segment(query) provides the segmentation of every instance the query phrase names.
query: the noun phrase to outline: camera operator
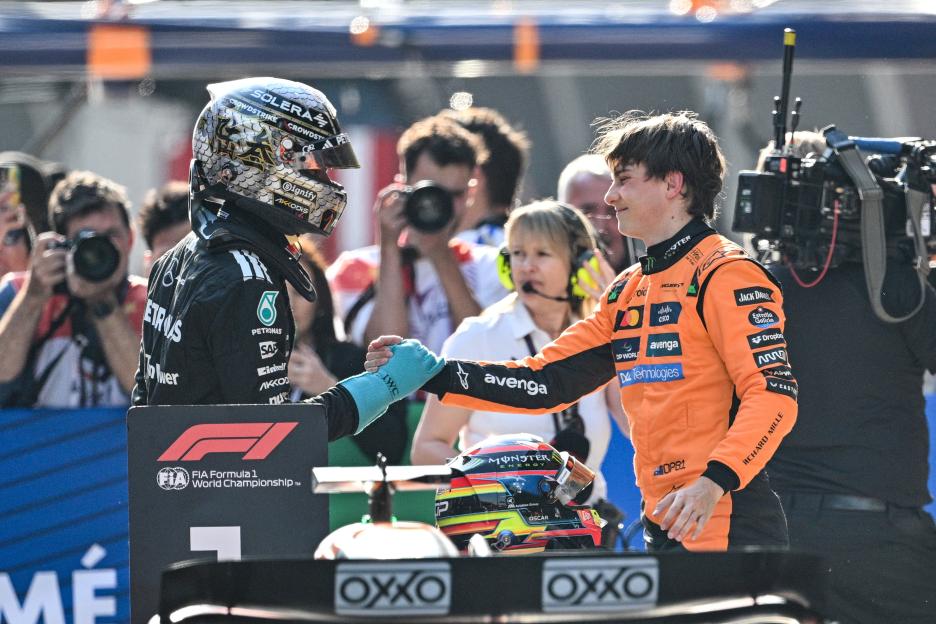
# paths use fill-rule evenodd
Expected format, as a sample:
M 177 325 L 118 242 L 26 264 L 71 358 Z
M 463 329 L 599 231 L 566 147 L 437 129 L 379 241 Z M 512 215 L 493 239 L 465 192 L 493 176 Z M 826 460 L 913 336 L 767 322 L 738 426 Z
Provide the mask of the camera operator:
M 799 419 L 767 467 L 773 488 L 779 493 L 788 519 L 791 548 L 821 554 L 827 559 L 831 588 L 828 614 L 841 622 L 933 622 L 936 617 L 936 526 L 922 507 L 931 501 L 927 488 L 927 429 L 922 388 L 924 370 L 936 371 L 936 292 L 927 284 L 923 308 L 906 322 L 884 323 L 872 311 L 862 265 L 853 261 L 831 269 L 812 287 L 806 287 L 817 275 L 775 264 L 768 268 L 783 285 L 789 358 L 796 368 L 799 385 Z M 883 306 L 891 316 L 902 316 L 914 308 L 921 294 L 911 265 L 889 257 L 883 292 Z M 827 142 L 818 133 L 798 132 L 793 135 L 792 155 L 822 154 Z
M 49 203 L 49 220 L 55 230 L 37 236 L 28 271 L 8 277 L 0 291 L 0 344 L 4 345 L 0 366 L 0 395 L 4 406 L 28 406 L 63 407 L 129 405 L 145 301 L 145 281 L 127 274 L 128 257 L 134 238 L 129 216 L 129 201 L 122 186 L 90 172 L 72 172 L 54 188 Z
M 461 227 L 467 194 L 476 164 L 485 160 L 484 148 L 479 139 L 448 117 L 434 116 L 415 123 L 404 132 L 397 144 L 402 182 L 394 182 L 379 192 L 375 207 L 380 225 L 380 244 L 343 253 L 328 270 L 338 309 L 350 338 L 358 344 L 364 344 L 382 334 L 412 335 L 432 350 L 437 350 L 463 319 L 479 314 L 482 308 L 503 298 L 508 292 L 500 283 L 496 268 L 497 248 L 484 245 L 474 245 L 451 238 Z M 442 187 L 451 198 L 451 214 L 441 227 L 413 211 L 412 184 L 421 189 L 426 180 Z M 413 224 L 414 216 L 421 218 L 419 223 Z M 431 202 L 415 202 L 422 206 Z

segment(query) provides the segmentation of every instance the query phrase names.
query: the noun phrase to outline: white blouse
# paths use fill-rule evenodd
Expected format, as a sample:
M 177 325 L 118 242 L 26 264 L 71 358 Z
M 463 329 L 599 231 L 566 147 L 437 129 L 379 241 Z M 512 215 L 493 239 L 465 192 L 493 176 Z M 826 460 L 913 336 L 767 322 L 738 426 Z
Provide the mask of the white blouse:
M 440 355 L 456 359 L 496 361 L 521 359 L 531 354 L 524 337 L 530 335 L 534 348 L 540 350 L 551 341 L 547 334 L 535 325 L 527 309 L 518 298 L 516 293 L 512 293 L 477 316 L 465 319 L 443 345 Z M 459 433 L 458 447 L 463 450 L 492 435 L 523 432 L 538 435 L 548 442 L 557 434 L 555 419 L 550 414 L 537 415 L 502 413 L 477 410 L 472 412 L 467 423 Z M 585 434 L 590 443 L 589 454 L 585 463 L 596 472 L 593 492 L 587 502 L 592 503 L 606 496 L 607 486 L 600 469 L 611 437 L 611 424 L 603 386 L 578 401 L 578 409 L 585 426 Z

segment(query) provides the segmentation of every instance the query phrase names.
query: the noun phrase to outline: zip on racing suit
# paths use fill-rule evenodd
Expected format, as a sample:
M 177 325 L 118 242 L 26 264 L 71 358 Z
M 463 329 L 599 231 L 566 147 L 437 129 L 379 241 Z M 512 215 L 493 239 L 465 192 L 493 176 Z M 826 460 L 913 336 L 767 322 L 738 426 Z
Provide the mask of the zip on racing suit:
M 203 208 L 192 213 L 196 229 L 156 262 L 149 280 L 139 365 L 132 400 L 135 405 L 274 404 L 289 402 L 290 383 L 286 371 L 294 337 L 294 325 L 285 284 L 288 278 L 300 292 L 314 292 L 308 277 L 287 253 L 285 237 L 269 231 L 267 238 L 258 233 L 263 224 L 241 222 L 245 218 L 224 214 L 222 220 Z M 358 411 L 352 396 L 340 385 L 306 401 L 324 406 L 330 441 L 355 432 L 358 425 Z
M 786 523 L 778 499 L 769 487 L 764 467 L 796 420 L 798 387 L 787 362 L 781 290 L 768 272 L 736 245 L 696 219 L 670 239 L 650 248 L 639 264 L 625 270 L 607 290 L 593 315 L 573 325 L 537 355 L 510 362 L 490 363 L 453 360 L 423 388 L 439 395 L 443 404 L 483 410 L 543 414 L 558 411 L 615 378 L 620 386 L 621 401 L 629 419 L 637 482 L 643 497 L 645 533 L 652 549 L 677 547 L 658 526 L 665 511 L 658 518 L 651 513 L 661 497 L 706 475 L 726 491 L 699 537 L 681 543 L 688 550 L 719 550 L 750 545 L 787 545 Z

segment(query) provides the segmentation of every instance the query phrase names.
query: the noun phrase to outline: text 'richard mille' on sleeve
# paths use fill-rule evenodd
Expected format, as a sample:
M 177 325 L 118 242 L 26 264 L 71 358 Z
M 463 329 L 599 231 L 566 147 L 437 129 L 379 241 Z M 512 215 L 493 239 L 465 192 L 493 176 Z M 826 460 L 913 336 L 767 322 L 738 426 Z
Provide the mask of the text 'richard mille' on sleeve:
M 605 315 L 599 311 L 570 327 L 538 354 L 514 361 L 492 363 L 483 361 L 449 360 L 442 372 L 424 386 L 425 390 L 438 394 L 442 403 L 477 410 L 539 414 L 562 410 L 606 383 L 615 375 L 610 348 L 610 328 Z
M 709 467 L 713 474 L 725 473 L 719 463 L 736 473 L 741 489 L 764 467 L 796 420 L 798 387 L 789 364 L 783 328 L 785 320 L 780 288 L 770 280 L 762 267 L 751 260 L 736 260 L 717 267 L 705 286 L 704 316 L 709 334 L 733 382 L 740 405 L 724 439 L 716 446 L 709 458 Z

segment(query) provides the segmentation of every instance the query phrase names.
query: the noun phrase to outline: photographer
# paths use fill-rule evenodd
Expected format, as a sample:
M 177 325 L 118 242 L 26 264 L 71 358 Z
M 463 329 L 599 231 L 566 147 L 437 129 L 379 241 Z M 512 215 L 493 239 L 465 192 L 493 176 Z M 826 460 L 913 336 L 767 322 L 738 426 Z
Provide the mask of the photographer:
M 0 152 L 0 277 L 10 272 L 25 271 L 28 267 L 33 242 L 37 233 L 47 229 L 49 191 L 52 187 L 43 170 L 51 165 L 22 152 Z
M 0 366 L 0 397 L 4 406 L 84 407 L 129 405 L 145 301 L 145 282 L 127 275 L 128 256 L 134 239 L 129 217 L 129 202 L 122 186 L 90 172 L 72 172 L 54 188 L 49 203 L 49 219 L 55 231 L 38 235 L 27 272 L 9 275 L 0 289 L 0 345 L 4 345 Z
M 498 246 L 504 242 L 504 227 L 510 211 L 515 205 L 522 178 L 527 165 L 530 143 L 525 133 L 512 127 L 502 115 L 494 109 L 481 107 L 472 107 L 459 111 L 447 109 L 440 114 L 451 118 L 482 140 L 488 156 L 479 165 L 475 173 L 475 183 L 470 189 L 464 215 L 456 238 L 469 242 Z
M 927 488 L 927 433 L 922 386 L 924 370 L 936 371 L 936 292 L 927 284 L 922 308 L 907 321 L 887 324 L 874 315 L 867 290 L 863 265 L 852 261 L 830 269 L 817 281 L 818 271 L 792 270 L 780 263 L 768 267 L 783 285 L 789 358 L 795 364 L 799 386 L 799 420 L 768 465 L 771 483 L 781 498 L 788 519 L 791 548 L 821 554 L 827 559 L 830 580 L 829 615 L 842 622 L 933 622 L 936 617 L 936 526 L 922 507 L 931 501 Z M 921 290 L 908 261 L 890 257 L 882 293 L 883 308 L 894 317 L 905 315 L 918 304 Z M 827 143 L 822 135 L 799 131 L 792 136 L 792 156 L 822 155 Z
M 382 334 L 412 335 L 432 350 L 440 349 L 443 342 L 465 318 L 479 314 L 482 308 L 502 298 L 507 292 L 499 281 L 496 268 L 497 248 L 471 244 L 451 238 L 462 228 L 467 193 L 477 163 L 484 160 L 484 149 L 479 139 L 450 119 L 436 115 L 415 123 L 403 133 L 397 145 L 402 180 L 385 187 L 378 195 L 375 208 L 380 223 L 380 244 L 343 253 L 328 271 L 339 313 L 351 340 L 362 345 Z M 407 210 L 412 185 L 428 180 L 445 189 L 451 197 L 452 214 L 440 229 L 426 229 L 426 224 L 413 224 L 413 212 Z

